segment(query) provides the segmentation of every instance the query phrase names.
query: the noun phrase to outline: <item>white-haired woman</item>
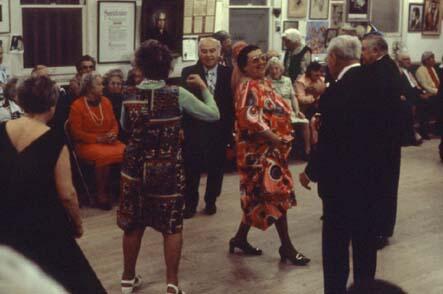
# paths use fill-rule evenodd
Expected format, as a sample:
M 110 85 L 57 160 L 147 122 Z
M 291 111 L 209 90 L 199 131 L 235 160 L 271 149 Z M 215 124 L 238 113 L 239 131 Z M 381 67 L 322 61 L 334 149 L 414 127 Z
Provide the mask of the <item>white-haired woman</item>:
M 276 57 L 272 57 L 268 62 L 266 72 L 268 77 L 272 82 L 273 89 L 285 99 L 288 100 L 289 104 L 291 107 L 291 122 L 294 128 L 299 126 L 302 130 L 304 141 L 304 155 L 309 156 L 311 149 L 309 127 L 308 121 L 302 112 L 300 112 L 298 101 L 295 96 L 295 92 L 291 81 L 289 77 L 283 75 L 284 68 L 282 62 Z
M 301 74 L 305 73 L 307 67 L 311 61 L 311 56 L 312 50 L 307 46 L 306 46 L 303 38 L 301 34 L 298 30 L 294 28 L 290 28 L 285 31 L 282 36 L 286 51 L 284 59 L 284 66 L 285 70 L 284 74 L 289 77 L 293 83 L 297 78 Z
M 117 140 L 119 129 L 118 123 L 114 114 L 112 104 L 109 99 L 103 96 L 103 79 L 96 71 L 82 75 L 80 97 L 75 100 L 71 106 L 69 117 L 70 129 L 72 135 L 75 142 L 75 148 L 77 153 L 80 158 L 94 163 L 97 189 L 97 194 L 96 203 L 97 207 L 106 210 L 112 209 L 112 207 L 109 195 L 107 194 L 108 180 L 110 172 L 110 166 L 122 162 L 125 145 Z

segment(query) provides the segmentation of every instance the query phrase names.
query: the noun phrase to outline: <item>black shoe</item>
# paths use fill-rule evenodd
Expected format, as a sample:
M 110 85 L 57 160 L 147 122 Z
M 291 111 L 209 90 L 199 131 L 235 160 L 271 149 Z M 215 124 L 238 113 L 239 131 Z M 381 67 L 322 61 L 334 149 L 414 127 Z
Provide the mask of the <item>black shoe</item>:
M 310 259 L 306 257 L 293 248 L 291 248 L 287 249 L 281 246 L 279 249 L 279 253 L 281 258 L 281 262 L 286 262 L 287 259 L 294 265 L 304 266 L 310 262 Z
M 204 213 L 207 215 L 213 215 L 217 212 L 217 208 L 215 204 L 216 203 L 211 203 L 213 204 L 206 204 L 206 206 L 204 210 Z
M 252 246 L 246 241 L 238 241 L 237 239 L 233 238 L 232 238 L 229 243 L 229 251 L 231 254 L 235 252 L 235 248 L 237 248 L 243 251 L 244 254 L 249 255 L 254 255 L 259 256 L 257 255 L 262 255 L 262 250 L 258 248 L 256 248 Z
M 377 236 L 376 239 L 376 246 L 377 250 L 380 250 L 387 246 L 389 244 L 388 237 L 382 236 Z
M 185 219 L 189 219 L 194 217 L 196 213 L 196 209 L 190 209 L 186 208 L 184 209 L 183 218 Z

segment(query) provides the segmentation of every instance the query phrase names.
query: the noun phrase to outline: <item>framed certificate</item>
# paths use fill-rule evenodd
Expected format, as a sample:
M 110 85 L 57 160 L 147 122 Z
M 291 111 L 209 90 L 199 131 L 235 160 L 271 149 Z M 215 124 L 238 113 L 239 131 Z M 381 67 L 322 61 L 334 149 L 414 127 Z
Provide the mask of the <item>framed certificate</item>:
M 0 33 L 9 33 L 10 31 L 10 0 L 0 0 Z
M 136 9 L 136 1 L 98 1 L 98 63 L 129 63 L 132 55 L 135 49 Z

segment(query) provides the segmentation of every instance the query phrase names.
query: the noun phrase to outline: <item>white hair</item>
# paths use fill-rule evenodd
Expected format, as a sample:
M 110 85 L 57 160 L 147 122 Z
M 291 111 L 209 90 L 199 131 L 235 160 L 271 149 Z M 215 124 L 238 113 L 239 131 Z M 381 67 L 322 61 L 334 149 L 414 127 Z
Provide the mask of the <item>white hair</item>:
M 293 43 L 298 43 L 303 44 L 303 37 L 299 30 L 298 30 L 294 28 L 290 28 L 288 29 L 283 32 L 282 37 L 288 40 Z
M 61 294 L 69 293 L 66 291 L 52 279 L 42 272 L 39 267 L 24 257 L 8 247 L 0 246 L 0 293 L 28 294 L 29 293 Z
M 283 64 L 279 58 L 274 56 L 275 57 L 270 58 L 267 64 L 266 69 L 267 70 L 273 65 L 277 65 L 280 69 L 284 69 L 284 65 Z
M 200 49 L 203 44 L 204 43 L 208 42 L 212 42 L 212 43 L 216 44 L 216 48 L 219 50 L 221 49 L 221 45 L 220 41 L 219 41 L 216 39 L 212 37 L 204 37 L 206 38 L 201 38 L 198 45 L 199 49 Z
M 400 50 L 396 55 L 396 57 L 397 61 L 401 59 L 401 58 L 410 57 L 410 53 L 406 50 Z
M 362 48 L 361 43 L 357 37 L 353 36 L 346 35 L 342 35 L 332 39 L 328 47 L 327 51 L 328 55 L 332 53 L 338 58 L 344 60 L 348 61 L 353 60 L 359 60 L 361 56 Z

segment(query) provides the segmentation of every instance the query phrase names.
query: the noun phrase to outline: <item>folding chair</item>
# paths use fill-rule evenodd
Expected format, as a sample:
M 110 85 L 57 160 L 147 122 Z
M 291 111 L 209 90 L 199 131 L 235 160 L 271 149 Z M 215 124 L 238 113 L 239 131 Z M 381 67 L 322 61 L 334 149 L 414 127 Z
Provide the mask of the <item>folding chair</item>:
M 70 154 L 71 160 L 71 164 L 72 162 L 74 166 L 80 179 L 81 184 L 87 197 L 87 203 L 91 204 L 91 201 L 92 197 L 87 183 L 84 176 L 84 172 L 82 170 L 80 162 L 76 153 L 75 150 L 72 138 L 70 133 L 69 126 L 69 120 L 66 120 L 64 124 L 64 132 L 66 140 L 66 143 Z M 80 205 L 81 205 L 83 201 L 80 201 Z

